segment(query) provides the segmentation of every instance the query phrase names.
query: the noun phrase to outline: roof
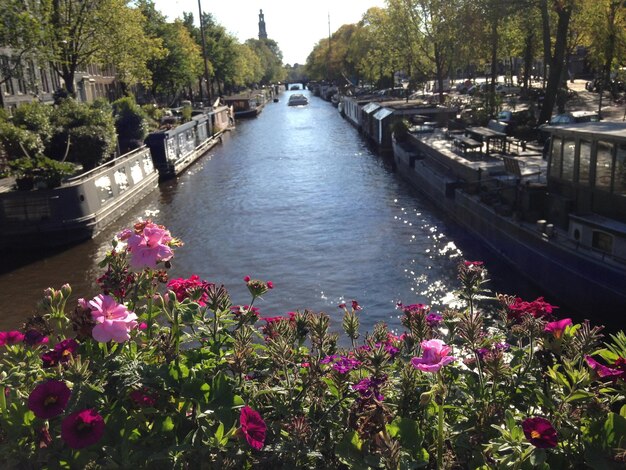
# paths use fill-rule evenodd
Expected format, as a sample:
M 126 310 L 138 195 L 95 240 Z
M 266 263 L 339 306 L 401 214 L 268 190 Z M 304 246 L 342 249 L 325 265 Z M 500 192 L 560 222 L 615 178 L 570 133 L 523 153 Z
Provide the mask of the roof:
M 626 142 L 626 122 L 604 121 L 602 122 L 594 122 L 565 124 L 556 126 L 547 125 L 544 129 L 554 135 L 577 136 L 592 138 L 605 138 L 612 141 Z

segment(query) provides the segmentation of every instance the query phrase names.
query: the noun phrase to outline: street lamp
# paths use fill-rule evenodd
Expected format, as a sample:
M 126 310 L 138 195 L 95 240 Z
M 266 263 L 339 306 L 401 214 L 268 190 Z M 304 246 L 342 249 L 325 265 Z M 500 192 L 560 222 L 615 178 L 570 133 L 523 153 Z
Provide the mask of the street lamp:
M 404 92 L 406 99 L 407 104 L 409 100 L 409 98 L 408 92 L 409 80 L 408 79 L 404 79 L 401 81 L 401 85 L 404 90 Z

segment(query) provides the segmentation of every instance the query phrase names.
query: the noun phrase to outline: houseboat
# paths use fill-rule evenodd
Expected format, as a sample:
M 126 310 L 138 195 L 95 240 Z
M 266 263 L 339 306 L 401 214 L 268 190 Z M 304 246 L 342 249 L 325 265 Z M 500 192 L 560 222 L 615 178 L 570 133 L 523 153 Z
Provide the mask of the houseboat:
M 256 117 L 262 110 L 266 103 L 266 99 L 264 93 L 244 93 L 246 94 L 236 95 L 224 98 L 225 105 L 232 107 L 235 119 L 242 119 Z
M 394 155 L 398 173 L 413 183 L 415 187 L 496 253 L 542 290 L 550 300 L 588 316 L 603 319 L 623 313 L 626 306 L 626 123 L 602 122 L 548 127 L 552 140 L 546 156 L 528 149 L 507 153 L 487 154 L 484 146 L 469 149 L 460 144 L 469 137 L 432 133 L 409 134 L 408 138 L 417 154 L 399 152 Z
M 29 248 L 33 246 L 46 247 L 67 245 L 94 237 L 106 226 L 118 218 L 158 186 L 158 174 L 154 167 L 149 148 L 144 146 L 80 175 L 68 179 L 59 187 L 52 189 L 38 189 L 26 191 L 10 190 L 0 192 L 0 247 L 6 249 Z
M 190 121 L 169 129 L 162 130 L 149 134 L 145 140 L 146 144 L 150 149 L 154 164 L 157 169 L 162 180 L 174 177 L 182 172 L 214 146 L 219 141 L 222 131 L 228 127 L 225 123 L 228 107 L 224 106 L 215 110 L 194 115 Z M 224 127 L 215 128 L 217 124 Z

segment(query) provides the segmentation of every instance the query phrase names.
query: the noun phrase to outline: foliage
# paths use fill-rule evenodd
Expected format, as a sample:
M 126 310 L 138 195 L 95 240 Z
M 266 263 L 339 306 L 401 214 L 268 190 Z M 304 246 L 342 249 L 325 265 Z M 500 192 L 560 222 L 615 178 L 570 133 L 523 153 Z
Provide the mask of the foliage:
M 0 463 L 4 468 L 27 467 L 36 461 L 38 468 L 366 468 L 619 468 L 626 437 L 626 336 L 622 331 L 603 343 L 600 328 L 555 319 L 555 307 L 540 299 L 530 302 L 503 295 L 492 296 L 486 288 L 487 271 L 481 262 L 462 262 L 459 267 L 458 307 L 437 313 L 422 305 L 399 305 L 404 332 L 397 337 L 382 323 L 363 338 L 358 328 L 364 312 L 357 301 L 339 305 L 345 337 L 340 340 L 326 314 L 303 310 L 280 317 L 261 317 L 255 301 L 272 290 L 273 283 L 244 277 L 251 297 L 248 305 L 233 305 L 226 288 L 197 278 L 167 280 L 167 271 L 180 244 L 166 229 L 147 220 L 119 233 L 101 265 L 104 272 L 98 281 L 102 291 L 91 300 L 80 299 L 76 308 L 66 305 L 72 291 L 68 285 L 46 291 L 38 312 L 20 331 L 0 332 Z
M 22 128 L 7 120 L 0 120 L 0 143 L 6 152 L 10 160 L 22 157 L 22 156 L 43 154 L 44 150 L 44 145 L 41 138 L 33 132 Z
M 146 113 L 136 102 L 133 96 L 129 96 L 119 99 L 112 103 L 113 112 L 115 119 L 115 126 L 119 142 L 120 150 L 122 154 L 139 147 L 143 145 L 143 141 L 148 133 L 148 125 Z
M 24 156 L 9 162 L 10 175 L 15 177 L 17 182 L 17 189 L 23 189 L 42 188 L 46 189 L 58 187 L 64 178 L 75 173 L 75 165 L 65 162 L 60 162 L 42 155 L 38 155 L 33 157 L 28 157 Z
M 110 105 L 102 101 L 97 101 L 90 105 L 79 103 L 72 99 L 66 99 L 54 108 L 51 119 L 55 130 L 48 152 L 49 157 L 62 161 L 67 151 L 67 161 L 81 164 L 86 171 L 102 163 L 113 154 L 116 144 L 116 136 L 115 125 Z
M 170 102 L 174 101 L 201 75 L 203 68 L 201 50 L 199 45 L 195 42 L 182 22 L 177 21 L 173 23 L 165 23 L 160 26 L 158 33 L 163 42 L 166 53 L 162 58 L 152 60 L 149 65 L 153 78 L 153 91 L 155 95 L 161 95 Z

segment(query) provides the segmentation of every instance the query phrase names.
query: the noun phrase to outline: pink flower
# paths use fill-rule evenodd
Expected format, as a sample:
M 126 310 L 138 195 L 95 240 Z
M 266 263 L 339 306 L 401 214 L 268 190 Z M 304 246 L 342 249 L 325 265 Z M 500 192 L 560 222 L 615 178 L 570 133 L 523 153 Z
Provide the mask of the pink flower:
M 566 318 L 558 321 L 552 322 L 546 324 L 544 330 L 547 333 L 551 333 L 555 339 L 560 340 L 567 326 L 571 326 L 573 324 L 571 318 Z
M 272 281 L 267 281 L 267 283 L 266 284 L 268 289 L 273 289 L 274 286 Z
M 173 256 L 173 252 L 169 245 L 174 240 L 169 231 L 163 227 L 153 223 L 150 221 L 136 225 L 134 233 L 128 237 L 127 241 L 128 245 L 128 251 L 132 254 L 130 263 L 133 268 L 140 269 L 146 267 L 151 268 L 155 268 L 158 262 L 170 260 Z M 128 236 L 125 231 L 122 236 Z
M 0 346 L 11 345 L 21 343 L 24 339 L 24 334 L 18 331 L 9 331 L 5 332 L 0 332 Z
M 153 407 L 157 402 L 157 398 L 155 393 L 144 387 L 145 388 L 134 390 L 132 391 L 129 396 L 134 403 L 136 405 L 140 407 Z
M 244 282 L 248 283 L 251 279 L 250 276 L 246 276 L 243 278 Z
M 70 414 L 62 421 L 61 428 L 61 437 L 71 449 L 80 449 L 95 444 L 102 438 L 105 428 L 105 424 L 102 416 L 92 409 L 87 409 Z
M 356 300 L 352 300 L 351 304 L 353 312 L 354 311 L 362 310 L 362 308 L 358 303 Z
M 452 350 L 449 346 L 446 346 L 442 340 L 436 339 L 424 341 L 421 343 L 422 353 L 422 357 L 417 357 L 412 359 L 411 362 L 414 367 L 424 372 L 429 372 L 434 373 L 439 371 L 444 366 L 457 359 L 447 354 Z
M 241 410 L 240 417 L 240 429 L 243 436 L 251 447 L 257 450 L 261 450 L 263 448 L 266 434 L 266 425 L 259 413 L 248 406 L 244 406 Z
M 92 335 L 95 340 L 99 342 L 107 342 L 111 341 L 120 342 L 124 342 L 130 338 L 129 331 L 133 329 L 137 326 L 137 315 L 129 310 L 122 304 L 118 304 L 113 297 L 100 294 L 89 302 L 91 309 L 91 315 L 96 324 L 92 331 Z

